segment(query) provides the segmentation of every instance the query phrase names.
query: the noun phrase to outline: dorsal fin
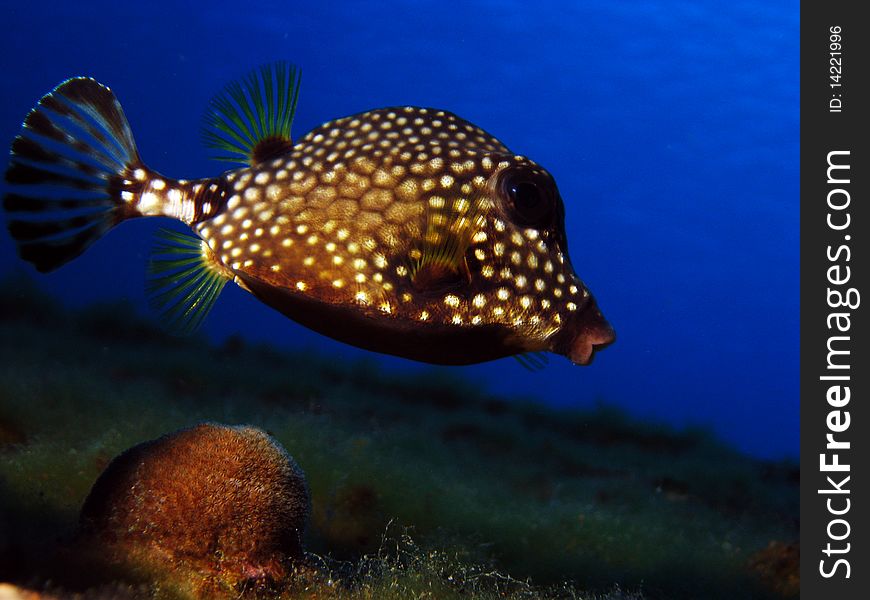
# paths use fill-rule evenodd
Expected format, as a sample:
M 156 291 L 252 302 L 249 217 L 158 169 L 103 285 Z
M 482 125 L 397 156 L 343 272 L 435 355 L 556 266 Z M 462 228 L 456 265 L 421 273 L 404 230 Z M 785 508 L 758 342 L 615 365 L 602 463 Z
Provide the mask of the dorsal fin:
M 163 324 L 170 332 L 181 335 L 191 334 L 199 327 L 213 306 L 226 282 L 233 278 L 233 274 L 221 264 L 209 246 L 198 237 L 165 229 L 158 231 L 156 244 L 149 263 L 146 290 L 151 307 L 161 314 Z
M 472 275 L 466 262 L 465 255 L 473 240 L 474 235 L 483 225 L 483 214 L 488 201 L 483 194 L 477 193 L 469 197 L 461 196 L 454 198 L 433 197 L 429 199 L 427 206 L 425 230 L 422 245 L 411 251 L 410 260 L 411 281 L 416 290 L 423 292 L 435 292 L 470 281 Z
M 204 120 L 203 140 L 208 147 L 222 152 L 212 157 L 218 160 L 245 163 L 252 166 L 278 157 L 292 150 L 291 128 L 297 104 L 302 71 L 286 61 L 260 67 L 240 80 L 232 82 L 211 100 Z

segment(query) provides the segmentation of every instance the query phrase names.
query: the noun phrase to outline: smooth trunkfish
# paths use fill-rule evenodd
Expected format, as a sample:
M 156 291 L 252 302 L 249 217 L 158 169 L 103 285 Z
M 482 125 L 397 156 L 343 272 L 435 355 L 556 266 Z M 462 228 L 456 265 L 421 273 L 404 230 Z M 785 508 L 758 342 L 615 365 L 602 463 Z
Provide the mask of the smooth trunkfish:
M 533 366 L 542 352 L 562 354 L 578 365 L 588 364 L 596 350 L 612 342 L 615 334 L 570 263 L 564 226 L 564 207 L 553 177 L 533 160 L 515 154 L 483 130 L 445 110 L 405 106 L 373 110 L 324 123 L 294 143 L 289 135 L 299 94 L 300 72 L 293 65 L 279 63 L 263 67 L 229 86 L 210 103 L 203 132 L 205 144 L 220 153 L 216 158 L 246 164 L 215 177 L 188 181 L 169 179 L 143 165 L 126 118 L 111 89 L 90 78 L 74 77 L 60 84 L 30 111 L 13 143 L 6 180 L 12 186 L 3 203 L 21 257 L 46 273 L 72 260 L 115 225 L 135 217 L 160 216 L 181 220 L 195 235 L 162 231 L 149 266 L 148 296 L 170 327 L 184 333 L 199 327 L 227 281 L 232 281 L 293 320 L 332 338 L 371 350 L 436 364 L 470 364 L 512 355 Z

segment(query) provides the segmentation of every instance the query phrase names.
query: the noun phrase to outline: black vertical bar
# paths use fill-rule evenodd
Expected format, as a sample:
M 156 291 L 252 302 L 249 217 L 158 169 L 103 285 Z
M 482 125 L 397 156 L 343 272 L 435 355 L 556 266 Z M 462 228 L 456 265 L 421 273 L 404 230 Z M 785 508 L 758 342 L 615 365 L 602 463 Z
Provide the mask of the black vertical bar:
M 870 434 L 867 405 L 870 401 L 867 312 L 870 295 L 867 285 L 870 262 L 867 240 L 870 236 L 870 165 L 868 161 L 870 102 L 867 91 L 870 78 L 870 23 L 859 15 L 862 2 L 807 0 L 801 3 L 801 594 L 805 600 L 866 598 L 870 587 L 870 533 L 868 529 Z

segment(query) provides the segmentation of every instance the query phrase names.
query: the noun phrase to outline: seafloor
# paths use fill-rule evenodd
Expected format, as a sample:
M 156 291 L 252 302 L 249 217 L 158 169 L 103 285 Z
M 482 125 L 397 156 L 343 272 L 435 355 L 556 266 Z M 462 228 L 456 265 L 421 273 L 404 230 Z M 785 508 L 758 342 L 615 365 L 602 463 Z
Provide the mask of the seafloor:
M 736 453 L 702 430 L 681 430 L 634 420 L 606 405 L 587 412 L 559 412 L 522 400 L 492 397 L 470 381 L 433 374 L 396 376 L 367 362 L 341 363 L 328 356 L 284 352 L 232 338 L 217 348 L 204 338 L 172 338 L 122 304 L 69 311 L 22 279 L 9 279 L 0 291 L 0 579 L 49 597 L 179 597 L 191 592 L 156 574 L 132 577 L 72 550 L 79 509 L 92 484 L 114 455 L 138 443 L 201 421 L 256 425 L 272 434 L 305 470 L 311 491 L 312 511 L 305 569 L 298 579 L 267 590 L 226 589 L 224 596 L 263 595 L 291 598 L 764 598 L 797 596 L 798 472 L 796 464 L 764 462 Z

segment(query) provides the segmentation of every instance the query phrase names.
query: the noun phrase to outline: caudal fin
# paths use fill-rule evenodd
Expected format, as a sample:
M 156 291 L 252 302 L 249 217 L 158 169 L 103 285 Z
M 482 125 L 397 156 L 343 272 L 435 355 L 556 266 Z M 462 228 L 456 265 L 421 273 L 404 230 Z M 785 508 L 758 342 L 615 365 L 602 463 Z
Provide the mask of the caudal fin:
M 13 187 L 3 200 L 3 207 L 8 213 L 8 229 L 18 245 L 20 256 L 34 265 L 40 272 L 49 272 L 73 259 L 120 221 L 139 214 L 130 201 L 140 193 L 143 183 L 134 173 L 144 173 L 129 125 L 119 103 L 110 89 L 90 78 L 76 77 L 64 82 L 42 98 L 26 117 L 19 134 L 12 142 L 10 164 L 4 178 Z

